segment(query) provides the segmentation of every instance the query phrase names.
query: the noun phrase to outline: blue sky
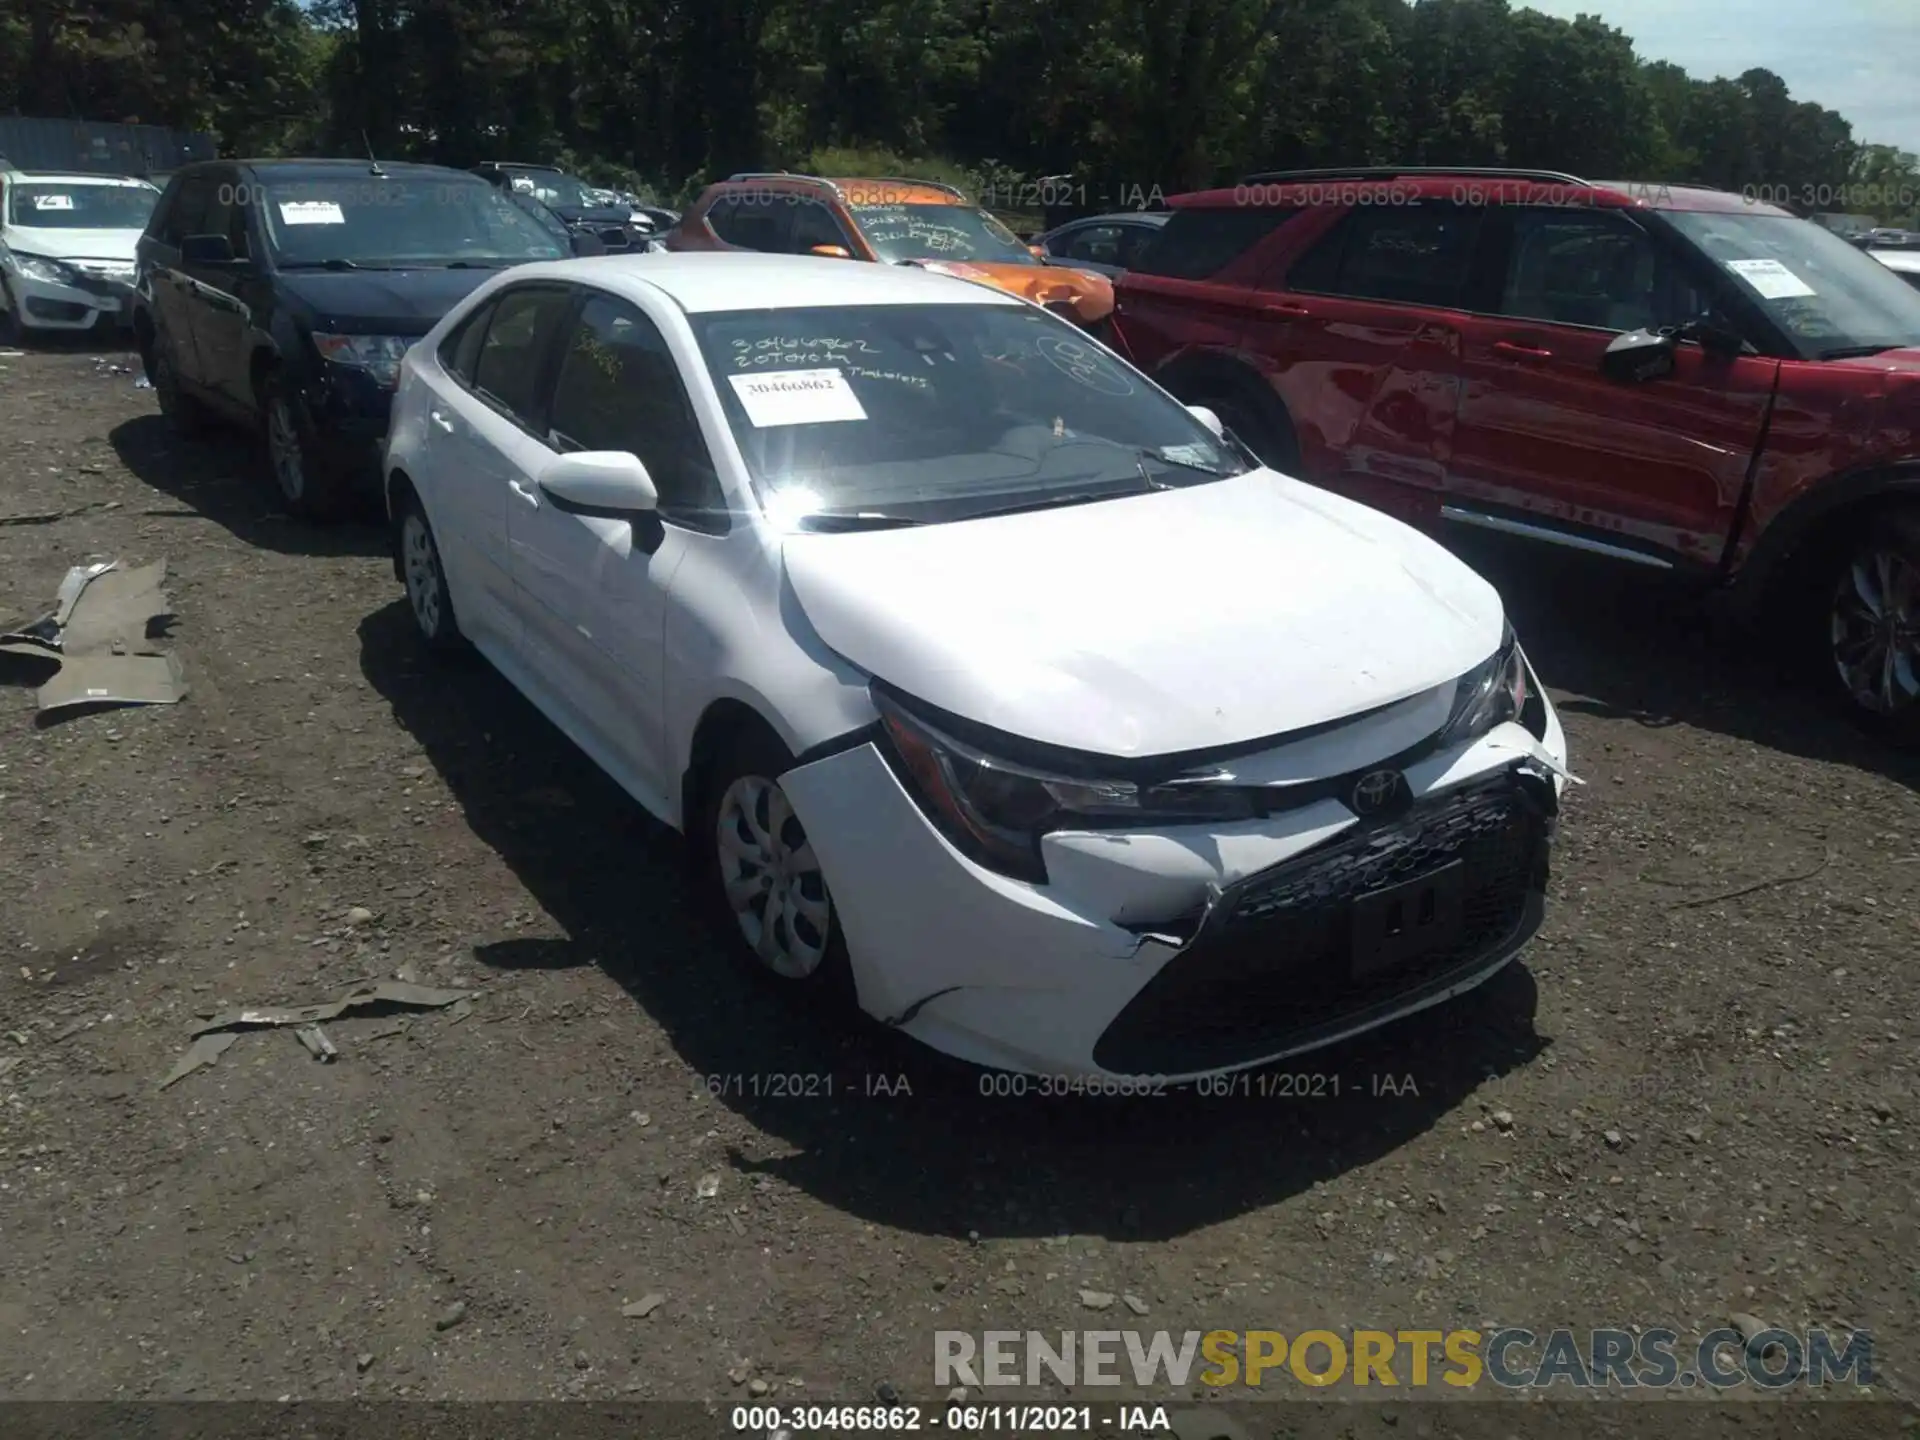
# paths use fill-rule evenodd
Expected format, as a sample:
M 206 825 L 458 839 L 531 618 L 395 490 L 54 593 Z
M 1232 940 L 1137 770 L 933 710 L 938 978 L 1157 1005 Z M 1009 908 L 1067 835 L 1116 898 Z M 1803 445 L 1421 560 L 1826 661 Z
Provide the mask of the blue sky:
M 1837 111 L 1853 123 L 1855 139 L 1920 153 L 1920 0 L 1515 0 L 1519 4 L 1565 18 L 1590 12 L 1632 37 L 1642 58 L 1676 62 L 1698 78 L 1733 77 L 1754 66 L 1771 70 L 1785 80 L 1796 100 L 1810 100 Z

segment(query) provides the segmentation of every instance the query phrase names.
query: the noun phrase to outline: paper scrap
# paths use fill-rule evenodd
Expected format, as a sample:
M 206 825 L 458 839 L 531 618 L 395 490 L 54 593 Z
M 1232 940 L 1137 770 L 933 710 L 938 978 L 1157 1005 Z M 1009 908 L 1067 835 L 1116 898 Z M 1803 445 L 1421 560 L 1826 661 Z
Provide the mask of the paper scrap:
M 728 378 L 755 428 L 868 419 L 864 410 L 841 370 L 827 368 L 760 375 L 732 375 Z
M 1746 259 L 1726 262 L 1727 268 L 1754 288 L 1764 299 L 1801 298 L 1815 296 L 1817 292 L 1784 264 L 1776 259 Z
M 279 207 L 283 222 L 289 225 L 322 224 L 345 224 L 345 217 L 340 205 L 330 201 L 296 201 L 281 203 Z

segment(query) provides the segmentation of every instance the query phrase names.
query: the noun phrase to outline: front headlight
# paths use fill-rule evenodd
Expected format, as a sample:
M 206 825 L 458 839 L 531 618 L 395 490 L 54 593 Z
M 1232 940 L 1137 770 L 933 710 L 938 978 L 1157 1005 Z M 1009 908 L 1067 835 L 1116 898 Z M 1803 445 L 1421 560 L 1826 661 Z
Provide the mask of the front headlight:
M 1505 629 L 1499 651 L 1457 681 L 1451 714 L 1437 741 L 1440 748 L 1468 743 L 1503 723 L 1520 718 L 1528 700 L 1528 673 L 1526 661 L 1510 624 Z
M 329 362 L 367 371 L 381 384 L 390 388 L 397 385 L 401 361 L 413 342 L 411 338 L 387 335 L 341 335 L 313 331 L 312 340 L 320 355 Z
M 1252 818 L 1255 812 L 1247 792 L 1229 787 L 1142 785 L 1128 778 L 1101 778 L 1092 769 L 1080 776 L 1004 759 L 957 738 L 914 714 L 876 686 L 872 692 L 894 768 L 929 818 L 963 854 L 1001 873 L 1039 883 L 1047 881 L 1039 840 L 1048 831 L 1164 824 L 1224 823 Z
M 15 267 L 22 274 L 30 278 L 51 283 L 70 285 L 76 283 L 77 275 L 71 268 L 54 259 L 13 251 L 12 258 Z

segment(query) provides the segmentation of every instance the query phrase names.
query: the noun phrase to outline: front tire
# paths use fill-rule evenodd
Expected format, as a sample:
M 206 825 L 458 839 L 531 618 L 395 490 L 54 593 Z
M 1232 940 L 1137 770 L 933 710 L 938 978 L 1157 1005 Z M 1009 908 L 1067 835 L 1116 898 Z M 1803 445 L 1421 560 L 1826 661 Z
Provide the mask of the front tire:
M 855 992 L 839 919 L 818 857 L 778 781 L 795 759 L 771 733 L 751 729 L 734 736 L 709 770 L 688 839 L 701 859 L 702 885 L 717 924 L 727 935 L 731 949 L 764 981 L 783 992 L 812 1001 L 850 1007 Z
M 340 519 L 346 507 L 341 477 L 316 446 L 313 424 L 300 397 L 279 371 L 269 372 L 258 387 L 267 470 L 288 513 L 315 523 Z
M 401 506 L 396 523 L 396 541 L 411 614 L 421 638 L 430 649 L 443 655 L 463 651 L 467 646 L 459 627 L 436 539 L 418 499 L 410 496 Z
M 1857 722 L 1902 745 L 1920 745 L 1920 509 L 1902 509 L 1882 515 L 1861 528 L 1830 569 L 1822 597 L 1826 604 L 1826 667 Z
M 24 348 L 26 328 L 22 319 L 18 301 L 5 279 L 0 279 L 0 313 L 0 345 Z

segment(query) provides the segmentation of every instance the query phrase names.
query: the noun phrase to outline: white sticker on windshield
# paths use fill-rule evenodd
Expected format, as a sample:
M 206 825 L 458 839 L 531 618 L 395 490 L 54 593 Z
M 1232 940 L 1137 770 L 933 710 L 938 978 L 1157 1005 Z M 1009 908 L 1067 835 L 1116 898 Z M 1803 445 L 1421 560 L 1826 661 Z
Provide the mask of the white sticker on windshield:
M 1727 268 L 1749 284 L 1765 299 L 1801 298 L 1814 296 L 1817 292 L 1780 261 L 1773 259 L 1746 259 L 1726 262 Z
M 41 210 L 71 211 L 74 207 L 73 196 L 65 194 L 43 194 L 31 196 L 34 208 Z
M 731 375 L 727 377 L 740 400 L 751 423 L 757 428 L 867 419 L 866 413 L 840 369 L 815 369 L 751 375 Z
M 298 201 L 294 202 L 282 202 L 279 207 L 283 222 L 289 225 L 324 224 L 345 224 L 345 217 L 340 204 L 328 201 Z
M 531 176 L 518 175 L 510 177 L 510 186 L 513 191 L 519 193 L 534 193 L 536 186 Z

